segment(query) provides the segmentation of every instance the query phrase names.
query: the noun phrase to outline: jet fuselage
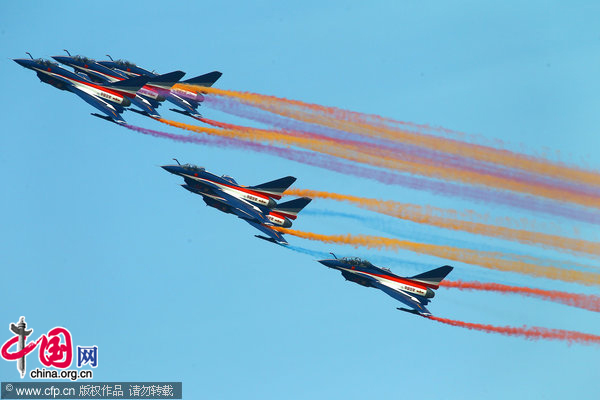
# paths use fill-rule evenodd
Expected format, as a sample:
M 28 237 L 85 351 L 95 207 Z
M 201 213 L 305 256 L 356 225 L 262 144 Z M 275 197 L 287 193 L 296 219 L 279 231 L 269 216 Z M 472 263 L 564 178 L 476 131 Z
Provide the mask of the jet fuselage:
M 35 60 L 29 59 L 15 59 L 14 61 L 26 68 L 36 71 L 37 75 L 41 81 L 62 90 L 69 90 L 70 86 L 82 91 L 93 96 L 100 97 L 105 101 L 123 107 L 128 107 L 132 102 L 128 99 L 136 96 L 133 93 L 123 92 L 104 87 L 82 76 L 61 67 L 57 64 L 46 60 L 39 59 Z
M 399 290 L 427 298 L 434 298 L 435 292 L 422 283 L 416 282 L 409 279 L 398 276 L 386 269 L 380 268 L 366 261 L 355 259 L 332 259 L 330 260 L 321 260 L 320 263 L 330 268 L 340 270 L 345 279 L 367 287 L 374 287 L 373 280 L 377 281 L 392 289 Z
M 207 172 L 204 168 L 191 166 L 179 165 L 171 165 L 161 167 L 169 172 L 183 177 L 190 188 L 185 188 L 191 191 L 211 197 L 218 196 L 218 191 L 220 190 L 232 196 L 245 201 L 269 208 L 276 204 L 269 196 L 238 185 L 234 179 L 228 176 L 220 176 Z

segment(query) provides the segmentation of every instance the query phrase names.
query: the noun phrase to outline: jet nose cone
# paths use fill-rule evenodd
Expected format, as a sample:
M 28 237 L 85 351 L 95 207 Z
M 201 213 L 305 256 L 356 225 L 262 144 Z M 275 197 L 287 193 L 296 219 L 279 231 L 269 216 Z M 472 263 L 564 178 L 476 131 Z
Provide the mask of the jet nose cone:
M 180 170 L 180 167 L 175 165 L 166 165 L 160 167 L 162 168 L 168 172 L 174 174 L 178 174 Z
M 14 61 L 20 65 L 24 67 L 30 67 L 31 63 L 32 60 L 24 59 L 13 59 L 13 61 Z
M 53 56 L 50 58 L 52 58 L 58 62 L 61 63 L 65 64 L 66 63 L 70 60 L 70 57 L 64 56 Z
M 318 262 L 330 268 L 335 268 L 335 267 L 337 264 L 337 260 L 318 260 Z

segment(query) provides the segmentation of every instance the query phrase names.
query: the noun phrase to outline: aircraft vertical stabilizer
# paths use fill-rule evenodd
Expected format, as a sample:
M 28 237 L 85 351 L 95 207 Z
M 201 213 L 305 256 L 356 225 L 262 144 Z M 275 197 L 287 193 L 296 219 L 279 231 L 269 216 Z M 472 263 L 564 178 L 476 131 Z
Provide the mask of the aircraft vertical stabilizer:
M 218 71 L 214 71 L 206 74 L 204 74 L 181 82 L 187 84 L 207 87 L 211 87 L 222 75 L 222 73 Z
M 453 267 L 446 265 L 414 276 L 407 279 L 415 281 L 420 282 L 424 284 L 428 287 L 435 289 L 439 288 L 439 284 L 453 269 Z
M 282 213 L 291 219 L 296 219 L 298 213 L 312 201 L 312 199 L 307 197 L 303 197 L 289 201 L 280 203 L 273 209 L 273 211 Z

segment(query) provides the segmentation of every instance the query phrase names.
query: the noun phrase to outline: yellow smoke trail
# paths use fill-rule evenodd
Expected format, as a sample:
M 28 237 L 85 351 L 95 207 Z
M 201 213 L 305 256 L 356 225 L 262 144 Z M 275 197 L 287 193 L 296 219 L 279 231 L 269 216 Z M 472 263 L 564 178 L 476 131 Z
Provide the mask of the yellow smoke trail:
M 457 215 L 456 211 L 447 210 L 430 207 L 424 207 L 414 204 L 402 203 L 394 201 L 387 201 L 340 194 L 330 192 L 291 188 L 285 192 L 289 195 L 316 198 L 322 198 L 348 202 L 369 210 L 406 220 L 452 230 L 462 231 L 487 236 L 511 240 L 530 245 L 539 245 L 567 251 L 574 254 L 583 253 L 600 257 L 600 243 L 555 235 L 482 223 L 441 216 L 450 214 Z M 479 216 L 471 211 L 468 215 L 472 218 Z
M 272 143 L 276 142 L 299 147 L 356 162 L 412 174 L 421 175 L 442 179 L 460 181 L 471 184 L 475 184 L 488 186 L 526 193 L 561 201 L 568 201 L 590 207 L 600 208 L 600 198 L 564 191 L 557 188 L 535 186 L 522 182 L 518 182 L 500 177 L 495 177 L 476 172 L 466 171 L 454 168 L 420 164 L 418 163 L 396 158 L 391 152 L 383 150 L 373 154 L 366 154 L 360 146 L 334 140 L 292 136 L 279 131 L 275 131 L 246 127 L 237 127 L 237 129 L 219 129 L 203 127 L 164 119 L 160 119 L 159 121 L 172 126 L 196 132 L 229 137 L 243 137 L 244 139 Z
M 176 88 L 235 98 L 252 105 L 277 114 L 311 123 L 351 132 L 362 134 L 415 145 L 435 150 L 441 149 L 445 152 L 481 161 L 493 163 L 511 168 L 516 168 L 547 176 L 600 187 L 600 174 L 574 167 L 500 149 L 463 142 L 457 140 L 410 132 L 384 125 L 386 119 L 380 118 L 381 123 L 369 123 L 368 118 L 372 119 L 376 116 L 367 116 L 359 113 L 292 100 L 252 93 L 210 88 L 184 84 L 177 84 Z M 314 112 L 325 114 L 319 115 Z
M 360 247 L 395 250 L 403 249 L 418 253 L 431 255 L 441 258 L 479 266 L 490 269 L 524 274 L 536 277 L 540 277 L 568 282 L 580 283 L 586 285 L 600 285 L 600 274 L 595 273 L 563 269 L 538 265 L 528 262 L 516 260 L 508 260 L 504 258 L 504 254 L 499 252 L 479 251 L 449 246 L 422 243 L 376 236 L 362 235 L 326 235 L 276 227 L 271 227 L 279 232 L 302 238 L 326 243 L 351 245 L 356 248 Z

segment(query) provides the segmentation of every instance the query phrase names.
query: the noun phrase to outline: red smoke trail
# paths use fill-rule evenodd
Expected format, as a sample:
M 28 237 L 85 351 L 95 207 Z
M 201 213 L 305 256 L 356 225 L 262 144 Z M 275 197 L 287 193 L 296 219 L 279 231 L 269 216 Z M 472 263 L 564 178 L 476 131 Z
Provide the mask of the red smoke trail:
M 538 298 L 592 311 L 600 312 L 600 296 L 577 294 L 565 292 L 545 290 L 533 288 L 525 287 L 512 286 L 494 283 L 471 282 L 457 281 L 441 281 L 440 287 L 455 288 L 462 290 L 475 290 L 490 291 L 502 293 L 513 293 L 520 294 L 525 296 Z
M 516 327 L 504 326 L 504 327 L 466 322 L 430 316 L 429 319 L 453 326 L 461 327 L 473 330 L 477 330 L 489 333 L 497 333 L 509 336 L 523 337 L 530 340 L 537 340 L 541 339 L 566 341 L 569 343 L 596 344 L 600 344 L 600 336 L 573 331 L 555 329 L 551 329 L 540 327 Z

